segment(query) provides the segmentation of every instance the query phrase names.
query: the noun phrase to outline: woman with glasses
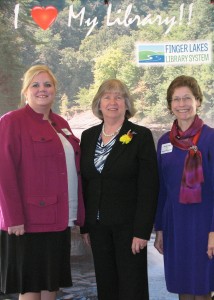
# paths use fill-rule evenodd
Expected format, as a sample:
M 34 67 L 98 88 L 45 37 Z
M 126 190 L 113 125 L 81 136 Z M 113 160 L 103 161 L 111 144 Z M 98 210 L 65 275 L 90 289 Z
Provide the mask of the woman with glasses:
M 164 257 L 165 275 L 167 288 L 169 292 L 179 294 L 179 300 L 206 300 L 211 299 L 211 293 L 214 289 L 214 176 L 214 130 L 205 124 L 202 119 L 198 116 L 197 111 L 201 105 L 203 97 L 201 90 L 195 78 L 183 75 L 174 79 L 169 86 L 167 92 L 167 100 L 168 108 L 175 117 L 171 130 L 163 135 L 159 140 L 157 149 L 158 157 L 160 181 L 160 189 L 158 206 L 155 225 L 156 233 L 155 247 Z

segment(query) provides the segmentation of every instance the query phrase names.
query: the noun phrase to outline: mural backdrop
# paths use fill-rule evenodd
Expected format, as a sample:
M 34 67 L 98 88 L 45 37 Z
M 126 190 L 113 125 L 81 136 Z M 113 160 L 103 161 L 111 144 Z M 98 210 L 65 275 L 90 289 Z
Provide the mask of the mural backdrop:
M 100 122 L 91 112 L 91 102 L 93 97 L 102 81 L 109 78 L 117 78 L 123 80 L 128 86 L 134 98 L 137 111 L 133 121 L 151 128 L 156 142 L 163 132 L 168 129 L 172 121 L 172 116 L 168 112 L 166 106 L 166 90 L 172 79 L 179 75 L 184 74 L 196 77 L 199 82 L 204 94 L 204 101 L 203 108 L 200 113 L 203 119 L 213 127 L 214 117 L 214 66 L 213 61 L 214 21 L 214 5 L 213 0 L 113 0 L 109 1 L 97 0 L 64 0 L 60 1 L 0 0 L 0 115 L 17 108 L 20 101 L 20 93 L 23 73 L 31 66 L 35 64 L 48 64 L 55 74 L 59 82 L 57 98 L 53 109 L 68 120 L 74 133 L 80 137 L 82 130 Z M 72 241 L 72 252 L 73 256 L 77 255 L 81 258 L 73 260 L 74 288 L 69 292 L 81 296 L 85 290 L 89 299 L 96 299 L 96 287 L 93 270 L 93 263 L 89 252 L 83 247 L 78 232 L 74 229 Z M 82 274 L 86 274 L 82 282 Z
M 20 100 L 21 79 L 23 74 L 29 66 L 40 63 L 48 64 L 58 78 L 59 84 L 57 97 L 54 109 L 70 121 L 79 136 L 84 128 L 90 126 L 99 121 L 93 117 L 89 111 L 92 99 L 98 87 L 103 80 L 112 77 L 123 80 L 128 86 L 134 97 L 137 111 L 134 121 L 149 126 L 156 131 L 160 132 L 168 126 L 172 119 L 166 108 L 166 89 L 173 78 L 181 74 L 194 75 L 202 87 L 204 94 L 204 103 L 201 115 L 211 126 L 214 118 L 214 66 L 212 56 L 213 52 L 212 48 L 214 33 L 214 4 L 212 0 L 143 0 L 114 0 L 110 1 L 94 0 L 31 1 L 27 0 L 14 1 L 0 0 L 0 114 L 16 108 Z

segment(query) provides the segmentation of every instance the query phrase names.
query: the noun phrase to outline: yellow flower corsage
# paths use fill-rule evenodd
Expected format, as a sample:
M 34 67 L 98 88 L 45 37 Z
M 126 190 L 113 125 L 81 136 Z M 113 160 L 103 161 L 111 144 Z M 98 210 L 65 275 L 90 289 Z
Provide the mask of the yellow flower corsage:
M 132 139 L 134 134 L 137 134 L 135 132 L 131 132 L 131 130 L 128 131 L 128 132 L 120 137 L 119 141 L 123 143 L 121 144 L 128 144 Z

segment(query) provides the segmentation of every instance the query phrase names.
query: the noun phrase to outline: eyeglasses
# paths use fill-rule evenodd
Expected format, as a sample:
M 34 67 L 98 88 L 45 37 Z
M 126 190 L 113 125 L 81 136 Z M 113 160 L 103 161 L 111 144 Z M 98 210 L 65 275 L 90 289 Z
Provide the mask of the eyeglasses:
M 181 100 L 185 103 L 187 103 L 191 101 L 192 101 L 193 98 L 189 96 L 186 96 L 182 97 L 176 97 L 171 99 L 172 102 L 176 103 L 180 103 L 181 101 Z

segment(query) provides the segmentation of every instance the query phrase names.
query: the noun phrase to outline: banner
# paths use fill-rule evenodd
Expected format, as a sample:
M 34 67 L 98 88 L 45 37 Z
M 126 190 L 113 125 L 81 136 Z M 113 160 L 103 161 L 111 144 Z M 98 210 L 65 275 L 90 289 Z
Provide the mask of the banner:
M 204 95 L 204 102 L 200 114 L 208 124 L 212 125 L 214 116 L 213 46 L 213 27 L 214 5 L 212 0 L 180 0 L 176 1 L 168 0 L 159 1 L 123 0 L 104 1 L 100 0 L 82 1 L 78 0 L 50 1 L 30 1 L 26 0 L 12 1 L 0 0 L 0 30 L 1 34 L 0 55 L 0 115 L 18 107 L 23 73 L 33 64 L 47 64 L 53 71 L 59 82 L 57 97 L 54 109 L 68 120 L 80 138 L 82 130 L 100 121 L 91 114 L 91 104 L 93 97 L 102 81 L 109 78 L 118 78 L 127 84 L 135 100 L 135 105 L 137 112 L 133 121 L 150 127 L 157 137 L 168 128 L 172 121 L 172 117 L 168 113 L 166 102 L 166 90 L 171 81 L 177 76 L 183 74 L 193 76 L 198 80 Z

